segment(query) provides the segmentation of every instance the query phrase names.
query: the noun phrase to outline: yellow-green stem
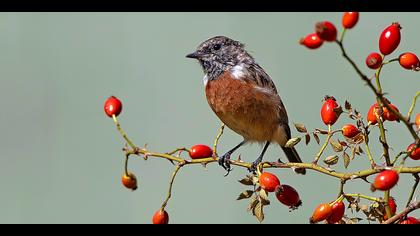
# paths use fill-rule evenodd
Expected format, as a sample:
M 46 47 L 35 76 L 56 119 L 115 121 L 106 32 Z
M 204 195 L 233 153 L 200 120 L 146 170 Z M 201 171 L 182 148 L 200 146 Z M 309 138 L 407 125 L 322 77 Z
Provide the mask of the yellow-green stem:
M 315 164 L 317 164 L 319 159 L 322 155 L 324 151 L 328 145 L 331 138 L 333 134 L 331 131 L 331 125 L 328 125 L 328 134 L 326 139 L 324 143 L 321 147 L 321 148 L 316 156 L 314 161 L 312 162 Z
M 135 147 L 137 146 L 133 144 L 133 143 L 128 137 L 121 127 L 119 122 L 118 122 L 117 118 L 114 113 L 112 117 L 115 124 L 118 130 L 122 136 L 127 142 L 129 146 L 133 149 L 137 148 Z
M 161 207 L 161 211 L 162 209 L 163 211 L 166 206 L 168 202 L 171 197 L 172 193 L 172 189 L 174 180 L 178 172 L 182 166 L 182 165 L 180 162 L 176 167 L 172 174 L 171 178 L 170 179 L 169 187 L 167 196 Z
M 413 174 L 414 178 L 415 178 L 415 182 L 410 193 L 409 197 L 407 201 L 406 207 L 408 207 L 410 204 L 413 198 L 418 185 L 419 184 L 420 178 L 418 174 Z
M 368 200 L 376 202 L 385 202 L 382 199 L 369 196 L 361 194 L 344 194 L 345 196 L 349 196 L 358 198 L 362 198 Z
M 410 107 L 407 115 L 407 119 L 410 120 L 410 118 L 414 110 L 416 103 L 417 99 L 420 95 L 420 91 L 418 91 L 414 97 Z

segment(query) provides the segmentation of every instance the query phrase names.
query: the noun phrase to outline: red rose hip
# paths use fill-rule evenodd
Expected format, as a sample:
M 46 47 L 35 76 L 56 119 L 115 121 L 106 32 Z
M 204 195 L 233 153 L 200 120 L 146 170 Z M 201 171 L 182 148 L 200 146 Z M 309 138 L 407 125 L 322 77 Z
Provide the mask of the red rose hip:
M 326 125 L 332 125 L 338 120 L 339 116 L 339 115 L 334 109 L 339 107 L 334 97 L 326 97 L 325 101 L 321 109 L 321 117 L 323 121 Z
M 399 176 L 397 172 L 393 170 L 385 170 L 381 172 L 375 177 L 375 178 L 374 182 L 371 187 L 372 191 L 379 190 L 386 191 L 394 187 L 397 183 L 399 179 Z
M 397 208 L 397 206 L 394 198 L 393 197 L 389 197 L 388 205 L 389 205 L 391 212 L 391 216 L 395 215 Z M 385 221 L 386 220 L 388 219 L 386 212 L 383 217 Z
M 375 125 L 377 122 L 376 114 L 380 115 L 379 116 L 379 117 L 383 117 L 378 113 L 380 113 L 378 104 L 376 103 L 372 105 L 369 110 L 366 117 L 369 124 L 370 123 L 371 125 Z
M 391 112 L 387 107 L 383 106 L 383 116 L 384 120 L 393 121 L 397 121 L 399 120 L 398 116 Z M 389 104 L 390 108 L 395 111 L 398 112 L 399 112 L 399 110 L 395 105 L 391 104 Z
M 351 124 L 347 124 L 343 126 L 342 129 L 343 136 L 347 137 L 348 138 L 352 138 L 359 134 L 360 132 L 360 130 L 355 126 Z
M 379 46 L 380 52 L 384 55 L 388 55 L 392 53 L 398 46 L 400 42 L 401 38 L 401 32 L 400 34 L 401 27 L 399 23 L 393 23 L 385 29 L 381 34 L 379 40 Z
M 280 182 L 276 175 L 273 174 L 268 172 L 265 172 L 261 174 L 259 178 L 259 183 L 262 188 L 268 192 L 273 192 L 275 191 L 277 186 L 280 186 Z
M 320 22 L 316 23 L 315 28 L 315 30 L 319 37 L 324 40 L 327 41 L 332 42 L 330 41 L 335 41 L 337 37 L 337 32 L 336 27 L 332 23 L 328 21 L 323 21 L 325 22 Z
M 359 12 L 344 12 L 342 19 L 342 24 L 344 28 L 349 29 L 353 28 L 357 23 L 359 18 Z
M 420 113 L 418 113 L 415 118 L 415 123 L 418 129 L 420 129 Z
M 413 53 L 409 52 L 408 52 L 401 54 L 399 57 L 399 64 L 404 68 L 410 70 L 419 70 L 420 64 L 419 58 Z
M 309 221 L 311 223 L 316 223 L 325 220 L 332 215 L 332 208 L 329 203 L 324 203 L 319 205 L 315 208 L 315 209 Z
M 381 55 L 378 53 L 374 52 L 370 54 L 369 54 L 366 59 L 366 65 L 371 69 L 377 69 L 382 65 L 383 59 Z
M 341 201 L 335 203 L 331 206 L 332 210 L 332 214 L 327 218 L 327 222 L 330 224 L 334 224 L 340 221 L 344 215 L 345 210 L 345 206 L 343 202 Z
M 299 207 L 302 203 L 299 196 L 298 192 L 291 186 L 284 184 L 282 185 L 276 189 L 276 196 L 279 201 L 283 204 L 290 207 L 291 208 L 295 208 Z
M 104 105 L 104 109 L 107 116 L 112 117 L 113 115 L 117 116 L 121 113 L 122 109 L 122 104 L 120 100 L 114 96 L 110 96 L 106 101 Z
M 420 221 L 417 219 L 413 217 L 409 216 L 404 220 L 399 223 L 400 224 L 420 224 Z
M 133 190 L 133 191 L 137 189 L 137 179 L 135 175 L 133 173 L 129 172 L 127 176 L 126 174 L 123 175 L 121 180 L 123 185 L 127 188 Z
M 411 144 L 410 144 L 407 149 L 407 152 L 411 152 L 410 156 L 411 159 L 416 160 L 420 160 L 420 147 L 416 148 L 412 153 L 411 151 L 413 150 L 415 146 L 415 143 Z
M 168 213 L 164 210 L 160 209 L 153 215 L 152 222 L 154 224 L 168 224 L 169 222 L 169 217 Z
M 323 45 L 323 41 L 316 33 L 312 33 L 300 39 L 299 43 L 302 45 L 303 45 L 310 49 L 316 49 Z
M 201 144 L 196 144 L 198 145 L 194 145 L 189 151 L 189 154 L 192 159 L 196 159 L 207 158 L 212 156 L 213 152 L 211 148 L 205 145 Z

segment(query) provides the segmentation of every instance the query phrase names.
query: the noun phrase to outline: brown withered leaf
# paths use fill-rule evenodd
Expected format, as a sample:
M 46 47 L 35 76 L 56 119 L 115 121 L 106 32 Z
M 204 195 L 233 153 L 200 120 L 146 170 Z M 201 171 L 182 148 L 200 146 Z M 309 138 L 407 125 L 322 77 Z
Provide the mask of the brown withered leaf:
M 334 165 L 338 163 L 339 157 L 336 155 L 331 155 L 333 156 L 329 156 L 323 160 L 324 163 L 330 166 L 330 165 Z
M 254 185 L 253 180 L 253 179 L 248 176 L 247 176 L 244 178 L 237 181 L 244 185 L 250 186 Z
M 268 198 L 268 194 L 266 190 L 262 189 L 259 191 L 259 195 L 261 199 L 260 200 L 265 202 L 269 202 Z
M 358 151 L 356 152 L 359 156 L 360 154 L 364 154 L 364 153 L 363 149 L 359 146 L 358 145 L 356 150 Z
M 347 111 L 351 111 L 352 109 L 352 107 L 350 103 L 346 100 L 345 103 L 345 108 Z
M 318 133 L 317 135 L 314 131 L 313 136 L 318 145 L 320 145 L 320 139 L 318 135 Z
M 297 131 L 301 133 L 307 133 L 307 130 L 304 124 L 300 123 L 294 123 L 294 125 Z
M 356 153 L 356 148 L 353 146 L 351 149 L 351 160 L 354 160 Z
M 295 137 L 297 138 L 292 138 L 287 141 L 285 145 L 286 148 L 291 148 L 298 144 L 301 140 L 301 138 L 299 137 Z
M 247 190 L 241 193 L 240 194 L 237 199 L 238 200 L 246 199 L 251 197 L 253 195 L 254 191 L 251 190 Z
M 310 143 L 311 137 L 309 133 L 308 132 L 305 136 L 305 144 L 308 145 Z
M 350 163 L 350 156 L 345 152 L 343 152 L 344 167 L 347 169 L 347 168 Z
M 339 107 L 333 108 L 333 110 L 337 117 L 339 117 L 343 112 L 343 110 L 341 106 L 337 106 Z
M 316 128 L 315 130 L 316 132 L 324 135 L 328 134 L 328 131 L 324 130 L 323 130 Z
M 255 217 L 256 215 L 257 220 L 261 223 L 264 219 L 263 206 L 261 203 L 262 202 L 258 202 L 256 206 L 254 208 L 252 212 Z
M 336 141 L 332 139 L 331 138 L 330 143 L 332 147 L 335 152 L 339 152 L 343 151 L 343 146 L 339 143 L 341 142 Z
M 255 207 L 259 202 L 258 198 L 255 194 L 251 199 L 248 206 L 247 211 L 253 211 L 253 210 Z

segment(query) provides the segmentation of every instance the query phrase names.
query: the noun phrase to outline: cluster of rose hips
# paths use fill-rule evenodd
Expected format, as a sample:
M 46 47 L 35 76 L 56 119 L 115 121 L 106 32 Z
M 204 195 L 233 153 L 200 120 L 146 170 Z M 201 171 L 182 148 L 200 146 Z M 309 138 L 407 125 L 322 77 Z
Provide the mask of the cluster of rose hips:
M 343 215 L 341 213 L 341 209 L 345 210 L 340 200 L 333 203 L 325 203 L 318 206 L 315 210 L 310 220 L 313 223 L 319 222 L 325 220 L 329 223 L 333 223 L 336 218 L 338 222 Z M 321 109 L 321 117 L 323 122 L 327 125 L 334 125 L 339 118 L 342 111 L 340 106 L 334 97 L 326 96 L 326 97 Z M 371 190 L 374 191 L 378 190 L 385 191 L 389 190 L 395 186 L 399 179 L 399 174 L 393 170 L 384 170 L 377 174 L 371 186 Z M 341 129 L 343 136 L 347 138 L 354 138 L 362 132 L 362 131 L 352 124 L 346 124 Z M 412 153 L 408 156 L 415 160 L 420 160 L 420 148 L 418 148 L 412 152 L 411 151 L 415 145 L 413 142 L 407 149 L 407 153 Z M 376 124 L 376 116 L 372 114 L 374 109 L 371 107 L 368 112 L 367 119 L 370 125 Z M 384 120 L 393 121 L 397 120 L 391 113 L 384 108 L 383 116 Z M 396 211 L 396 206 L 393 198 L 389 203 L 393 215 Z M 415 123 L 417 127 L 420 127 L 420 112 L 416 117 Z M 410 221 L 404 220 L 404 223 L 413 222 L 413 220 Z M 370 117 L 374 116 L 374 120 Z M 332 216 L 332 220 L 328 218 Z
M 381 53 L 373 52 L 368 55 L 365 62 L 368 67 L 372 69 L 377 69 L 382 66 L 384 57 L 392 53 L 398 46 L 401 40 L 401 32 L 400 34 L 401 27 L 399 23 L 395 22 L 386 28 L 381 34 L 379 40 L 379 49 Z M 322 46 L 323 42 L 333 42 L 337 40 L 337 30 L 334 24 L 328 21 L 315 23 L 315 32 L 308 35 L 300 39 L 299 43 L 310 49 L 316 49 Z M 403 68 L 410 70 L 420 70 L 420 61 L 416 54 L 409 52 L 404 52 L 398 57 L 398 61 Z M 342 17 L 342 27 L 347 30 L 353 28 L 357 23 L 359 19 L 359 12 L 345 12 Z
M 322 46 L 324 41 L 331 42 L 336 41 L 337 37 L 337 30 L 334 24 L 328 21 L 322 21 L 324 22 L 319 22 L 315 24 L 315 32 L 308 35 L 300 39 L 299 43 L 305 46 L 310 49 L 316 49 Z M 344 12 L 342 19 L 342 26 L 346 29 L 350 29 L 354 27 L 357 23 L 359 19 L 359 12 Z
M 262 173 L 261 173 L 258 179 L 259 184 L 261 188 L 268 192 L 274 192 L 276 196 L 276 197 L 280 202 L 286 206 L 287 206 L 292 209 L 295 209 L 299 207 L 302 203 L 299 196 L 298 192 L 292 186 L 284 184 L 280 184 L 280 182 L 277 176 L 272 173 L 268 172 L 264 172 Z

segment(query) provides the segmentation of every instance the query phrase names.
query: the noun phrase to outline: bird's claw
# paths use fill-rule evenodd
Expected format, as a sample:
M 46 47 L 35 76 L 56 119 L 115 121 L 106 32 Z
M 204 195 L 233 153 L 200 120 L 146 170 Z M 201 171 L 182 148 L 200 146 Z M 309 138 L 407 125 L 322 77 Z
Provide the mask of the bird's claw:
M 225 176 L 225 177 L 229 175 L 230 171 L 232 171 L 232 169 L 230 163 L 230 155 L 231 154 L 227 153 L 226 154 L 219 158 L 218 163 L 220 166 L 224 168 L 227 172 L 224 176 Z
M 247 169 L 251 172 L 254 173 L 256 173 L 256 171 L 258 167 L 259 163 L 260 165 L 261 160 L 258 159 L 253 162 L 252 163 L 251 167 Z

